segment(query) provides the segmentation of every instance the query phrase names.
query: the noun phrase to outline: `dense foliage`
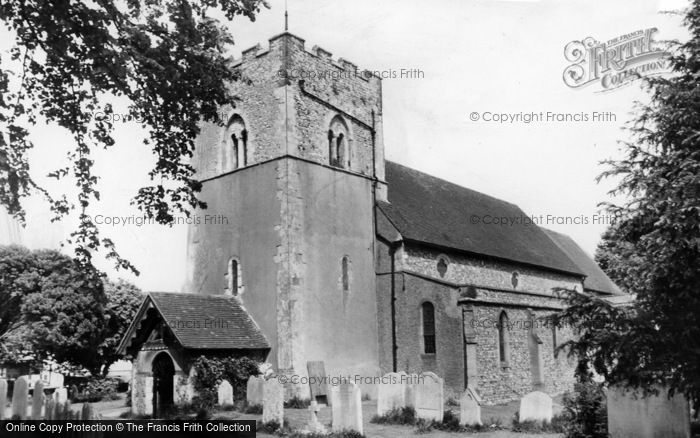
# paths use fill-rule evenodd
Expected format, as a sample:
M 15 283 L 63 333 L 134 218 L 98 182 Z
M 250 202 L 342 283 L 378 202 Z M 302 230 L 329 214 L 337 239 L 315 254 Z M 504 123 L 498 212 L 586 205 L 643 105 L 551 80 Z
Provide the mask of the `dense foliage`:
M 27 363 L 38 368 L 45 359 L 72 364 L 85 368 L 95 374 L 113 362 L 118 339 L 128 326 L 142 298 L 140 292 L 132 285 L 122 282 L 113 284 L 106 280 L 95 270 L 80 264 L 70 257 L 53 250 L 41 250 L 33 251 L 17 246 L 0 247 L 0 300 L 3 304 L 0 308 L 0 361 L 8 363 Z
M 201 356 L 194 361 L 193 367 L 195 371 L 194 384 L 194 388 L 197 393 L 196 399 L 192 402 L 199 407 L 209 409 L 214 406 L 217 400 L 217 391 L 218 385 L 224 380 L 226 380 L 232 385 L 234 396 L 239 397 L 244 397 L 246 392 L 246 388 L 249 377 L 259 374 L 259 363 L 247 357 L 236 358 L 230 357 L 221 357 L 223 358 Z
M 120 359 L 116 352 L 124 334 L 133 320 L 136 313 L 144 298 L 144 294 L 134 285 L 121 279 L 116 282 L 106 281 L 104 285 L 106 300 L 104 311 L 105 315 L 103 339 L 98 348 L 98 355 L 103 374 L 107 373 L 110 365 L 114 362 Z
M 574 392 L 565 394 L 563 401 L 563 416 L 566 420 L 564 424 L 564 431 L 566 438 L 608 438 L 606 396 L 602 384 L 589 381 L 588 382 L 575 384 Z
M 113 400 L 118 399 L 117 390 L 120 382 L 116 379 L 99 377 L 90 379 L 80 387 L 73 387 L 70 395 L 73 403 L 92 403 L 104 400 Z
M 631 141 L 623 143 L 624 156 L 621 160 L 608 162 L 609 168 L 601 177 L 614 177 L 620 181 L 612 194 L 621 195 L 627 200 L 621 205 L 606 204 L 607 211 L 620 219 L 606 234 L 597 258 L 614 280 L 637 297 L 635 307 L 625 310 L 614 308 L 595 298 L 569 293 L 571 307 L 560 316 L 560 322 L 580 327 L 580 337 L 566 345 L 581 357 L 580 372 L 593 370 L 604 377 L 608 384 L 620 384 L 652 390 L 659 384 L 667 385 L 674 392 L 683 392 L 697 407 L 700 403 L 700 262 L 700 0 L 694 0 L 685 17 L 690 36 L 687 42 L 678 45 L 670 61 L 674 70 L 671 76 L 648 78 L 645 83 L 650 96 L 649 103 L 638 106 L 636 118 L 630 126 Z
M 193 177 L 193 169 L 188 163 L 201 120 L 216 121 L 218 107 L 234 102 L 227 82 L 237 79 L 230 68 L 227 51 L 234 41 L 225 25 L 214 17 L 221 15 L 229 21 L 239 14 L 253 19 L 265 0 L 97 0 L 89 2 L 76 1 L 0 0 L 0 22 L 5 25 L 13 39 L 9 55 L 3 57 L 0 72 L 0 203 L 23 222 L 25 214 L 21 200 L 33 192 L 44 194 L 58 220 L 77 207 L 79 214 L 79 227 L 70 237 L 80 263 L 90 264 L 93 251 L 103 248 L 118 267 L 136 270 L 128 261 L 119 256 L 112 241 L 101 237 L 87 210 L 91 203 L 100 199 L 92 154 L 95 149 L 113 147 L 113 101 L 117 98 L 128 100 L 131 122 L 140 124 L 147 132 L 145 144 L 155 155 L 155 164 L 149 174 L 153 184 L 139 190 L 133 201 L 146 216 L 164 224 L 171 223 L 174 214 L 205 205 L 195 196 L 201 186 Z M 33 146 L 29 133 L 30 127 L 43 120 L 65 129 L 72 136 L 75 146 L 68 156 L 67 164 L 48 174 L 57 180 L 72 176 L 79 190 L 78 198 L 73 200 L 40 187 L 31 176 L 28 153 Z

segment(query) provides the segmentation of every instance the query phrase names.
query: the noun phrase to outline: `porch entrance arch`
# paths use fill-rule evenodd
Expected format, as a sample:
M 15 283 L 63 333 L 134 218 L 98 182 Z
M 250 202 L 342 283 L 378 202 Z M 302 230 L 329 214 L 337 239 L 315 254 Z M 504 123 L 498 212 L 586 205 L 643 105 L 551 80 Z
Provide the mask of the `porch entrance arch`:
M 173 405 L 174 375 L 175 373 L 173 361 L 169 354 L 161 351 L 154 359 L 152 363 L 153 387 L 153 413 L 154 417 L 158 417 L 164 410 Z

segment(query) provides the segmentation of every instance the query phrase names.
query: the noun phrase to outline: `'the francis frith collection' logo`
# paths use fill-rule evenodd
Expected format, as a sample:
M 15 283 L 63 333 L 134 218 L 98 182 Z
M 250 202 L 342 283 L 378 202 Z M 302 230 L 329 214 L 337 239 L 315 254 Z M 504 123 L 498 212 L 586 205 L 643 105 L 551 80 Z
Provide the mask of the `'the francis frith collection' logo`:
M 567 61 L 573 63 L 564 69 L 563 78 L 566 85 L 572 88 L 579 88 L 599 83 L 603 92 L 619 88 L 628 85 L 635 80 L 645 76 L 657 75 L 670 72 L 669 52 L 657 47 L 653 37 L 658 28 L 650 28 L 622 35 L 605 42 L 600 42 L 591 37 L 580 40 L 572 41 L 565 46 L 564 54 Z

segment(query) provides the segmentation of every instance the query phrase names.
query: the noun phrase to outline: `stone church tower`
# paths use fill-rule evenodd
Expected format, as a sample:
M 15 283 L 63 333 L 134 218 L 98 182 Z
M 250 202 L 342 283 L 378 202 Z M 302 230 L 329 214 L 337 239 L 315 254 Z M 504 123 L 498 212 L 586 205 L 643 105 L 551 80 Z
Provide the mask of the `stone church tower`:
M 335 60 L 322 48 L 305 49 L 304 41 L 288 32 L 269 39 L 269 48 L 253 47 L 245 51 L 236 67 L 242 78 L 232 86 L 240 99 L 224 111 L 225 126 L 205 125 L 197 143 L 194 164 L 204 187 L 200 196 L 209 206 L 198 214 L 197 223 L 190 227 L 188 241 L 188 278 L 185 292 L 200 294 L 227 294 L 236 296 L 267 338 L 272 349 L 267 359 L 282 374 L 306 376 L 306 361 L 324 360 L 328 375 L 379 375 L 376 284 L 374 265 L 375 243 L 375 202 L 386 198 L 382 128 L 381 81 L 346 60 Z M 309 385 L 296 385 L 306 392 Z

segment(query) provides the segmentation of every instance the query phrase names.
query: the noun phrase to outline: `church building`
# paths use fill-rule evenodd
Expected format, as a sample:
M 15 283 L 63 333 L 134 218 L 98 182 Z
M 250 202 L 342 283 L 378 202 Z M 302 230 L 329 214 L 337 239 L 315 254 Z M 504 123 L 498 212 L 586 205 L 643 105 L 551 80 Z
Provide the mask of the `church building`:
M 488 404 L 513 400 L 536 388 L 555 395 L 572 387 L 574 362 L 554 349 L 572 335 L 571 328 L 547 325 L 542 318 L 563 308 L 555 292 L 560 288 L 610 296 L 622 293 L 570 237 L 522 222 L 502 227 L 479 218 L 528 217 L 515 205 L 386 160 L 383 138 L 382 80 L 319 47 L 307 48 L 303 39 L 286 32 L 270 39 L 267 47 L 256 46 L 244 51 L 234 67 L 241 79 L 231 85 L 238 100 L 223 111 L 224 125 L 205 124 L 197 141 L 194 165 L 203 187 L 200 197 L 209 207 L 198 215 L 222 215 L 227 223 L 194 223 L 189 229 L 187 283 L 182 294 L 150 294 L 123 341 L 121 351 L 134 357 L 134 404 L 148 414 L 153 397 L 184 402 L 191 398 L 190 360 L 199 354 L 250 355 L 270 363 L 278 374 L 305 377 L 309 361 L 324 361 L 327 376 L 358 376 L 363 392 L 373 393 L 368 379 L 393 371 L 436 372 L 450 390 L 461 391 L 470 385 Z M 289 385 L 288 396 L 310 397 L 308 385 Z M 162 368 L 177 386 L 157 384 Z M 223 323 L 205 328 L 201 320 L 214 315 Z

